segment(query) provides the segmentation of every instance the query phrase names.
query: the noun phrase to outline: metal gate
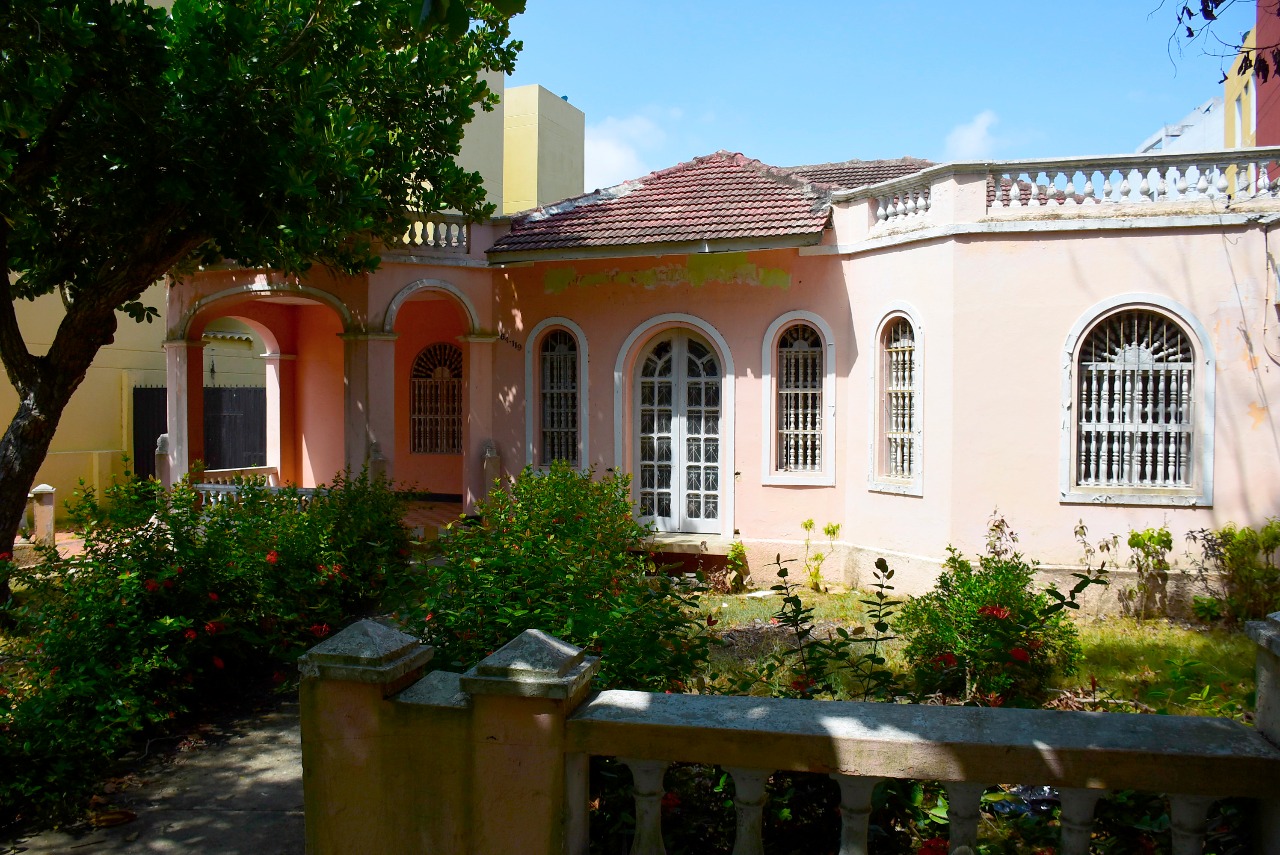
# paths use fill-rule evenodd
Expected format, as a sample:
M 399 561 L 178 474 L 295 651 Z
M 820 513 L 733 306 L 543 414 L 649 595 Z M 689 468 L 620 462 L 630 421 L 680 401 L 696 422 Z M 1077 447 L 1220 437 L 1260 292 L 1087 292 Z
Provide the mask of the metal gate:
M 266 465 L 266 395 L 264 387 L 209 387 L 204 389 L 204 464 L 207 469 L 241 468 Z M 133 451 L 134 471 L 142 478 L 155 476 L 154 455 L 157 439 L 167 428 L 167 412 L 166 389 L 162 387 L 134 387 L 133 392 Z

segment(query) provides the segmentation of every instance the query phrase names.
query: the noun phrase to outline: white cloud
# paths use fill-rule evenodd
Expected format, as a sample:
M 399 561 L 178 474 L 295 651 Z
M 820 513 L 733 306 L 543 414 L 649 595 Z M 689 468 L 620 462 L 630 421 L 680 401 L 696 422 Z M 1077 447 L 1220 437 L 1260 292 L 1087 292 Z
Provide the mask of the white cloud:
M 656 122 L 644 115 L 634 115 L 625 118 L 607 117 L 597 124 L 590 125 L 585 129 L 584 176 L 585 191 L 589 192 L 643 176 L 656 168 L 649 164 L 648 156 L 665 143 L 666 134 Z
M 945 159 L 949 161 L 979 160 L 991 157 L 1001 140 L 992 134 L 992 128 L 1000 120 L 995 112 L 989 109 L 981 112 L 970 121 L 954 127 L 947 135 L 945 149 Z

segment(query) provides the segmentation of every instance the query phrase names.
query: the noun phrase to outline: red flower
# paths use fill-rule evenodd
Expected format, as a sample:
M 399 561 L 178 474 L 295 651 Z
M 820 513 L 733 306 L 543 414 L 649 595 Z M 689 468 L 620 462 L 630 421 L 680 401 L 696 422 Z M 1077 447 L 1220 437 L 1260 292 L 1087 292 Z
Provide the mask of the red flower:
M 160 589 L 160 585 L 154 580 L 149 579 L 144 582 L 144 588 L 149 592 L 154 592 Z
M 218 621 L 211 621 L 206 623 L 205 630 L 210 635 L 216 634 L 225 629 L 225 623 Z
M 272 681 L 277 685 L 284 682 L 286 678 L 286 676 L 283 672 L 279 671 L 275 671 L 272 676 Z
M 661 809 L 668 812 L 676 809 L 681 805 L 681 800 L 677 793 L 673 792 L 666 792 L 661 799 Z
M 216 602 L 219 598 L 217 594 L 213 592 L 208 592 L 208 598 L 212 601 Z
M 0 561 L 11 561 L 13 556 L 11 552 L 2 552 L 0 555 Z
M 170 589 L 173 587 L 174 583 L 172 579 L 165 579 L 162 584 L 165 589 Z
M 224 663 L 219 656 L 212 656 L 212 662 L 213 666 L 217 669 L 224 669 Z
M 189 628 L 183 632 L 184 636 L 188 641 L 194 641 L 197 637 L 197 633 L 195 629 Z
M 808 678 L 798 678 L 790 683 L 792 689 L 799 692 L 804 692 L 813 686 L 813 681 Z
M 266 554 L 265 559 L 268 564 L 274 565 L 278 562 L 279 556 L 277 550 L 271 550 Z
M 1014 659 L 1027 664 L 1030 660 L 1030 653 L 1025 649 L 1021 647 L 1014 647 L 1009 651 L 1009 655 Z
M 310 627 L 310 632 L 318 638 L 322 638 L 328 635 L 330 631 L 330 627 L 326 624 L 315 624 Z
M 428 623 L 432 621 L 435 617 L 433 612 L 428 612 L 423 621 Z
M 950 668 L 954 667 L 959 663 L 957 658 L 952 652 L 944 652 L 934 657 L 932 661 L 935 666 L 946 668 Z
M 918 851 L 918 855 L 947 855 L 950 847 L 946 839 L 934 837 L 928 840 L 923 843 Z
M 982 616 L 987 616 L 1002 620 L 1009 618 L 1011 613 L 1009 609 L 998 605 L 987 605 L 982 607 L 978 610 L 978 614 Z

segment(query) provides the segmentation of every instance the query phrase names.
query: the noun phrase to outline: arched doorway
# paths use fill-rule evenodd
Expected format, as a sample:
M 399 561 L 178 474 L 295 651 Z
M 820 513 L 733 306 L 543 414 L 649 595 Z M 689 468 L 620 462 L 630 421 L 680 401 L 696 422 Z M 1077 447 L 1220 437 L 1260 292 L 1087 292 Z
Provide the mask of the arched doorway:
M 643 346 L 636 362 L 632 405 L 634 445 L 632 449 L 640 517 L 663 532 L 718 533 L 724 532 L 725 486 L 722 431 L 724 367 L 715 349 L 704 338 L 686 329 L 674 328 L 658 333 Z

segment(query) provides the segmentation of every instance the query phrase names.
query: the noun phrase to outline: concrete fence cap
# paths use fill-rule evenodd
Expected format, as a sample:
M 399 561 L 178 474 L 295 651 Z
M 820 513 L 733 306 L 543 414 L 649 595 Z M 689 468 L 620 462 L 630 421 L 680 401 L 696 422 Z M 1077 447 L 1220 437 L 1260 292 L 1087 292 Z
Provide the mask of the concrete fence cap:
M 403 657 L 419 646 L 417 639 L 405 633 L 367 619 L 351 625 L 311 649 L 304 657 L 316 664 L 374 667 L 386 665 Z
M 531 681 L 563 678 L 581 664 L 584 658 L 584 651 L 541 630 L 527 629 L 511 641 L 479 663 L 475 670 L 478 676 L 516 680 Z
M 1280 656 L 1280 612 L 1276 612 L 1269 615 L 1265 620 L 1251 621 L 1246 624 L 1246 634 L 1260 646 L 1275 655 Z

